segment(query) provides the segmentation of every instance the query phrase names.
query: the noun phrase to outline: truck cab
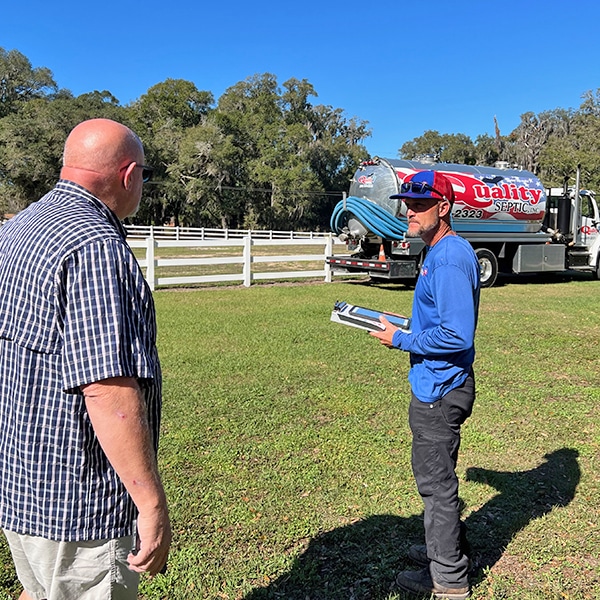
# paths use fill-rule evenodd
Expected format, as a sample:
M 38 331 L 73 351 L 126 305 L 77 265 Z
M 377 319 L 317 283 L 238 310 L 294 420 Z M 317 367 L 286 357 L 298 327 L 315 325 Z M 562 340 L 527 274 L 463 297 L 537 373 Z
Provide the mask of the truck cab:
M 576 188 L 551 188 L 547 190 L 547 211 L 543 224 L 552 235 L 554 240 L 565 244 L 567 251 L 568 269 L 592 271 L 598 278 L 600 265 L 600 212 L 594 191 L 580 190 L 577 195 Z
M 581 225 L 579 231 L 581 242 L 592 250 L 592 248 L 596 248 L 596 256 L 598 253 L 598 247 L 600 243 L 600 232 L 598 228 L 600 224 L 600 215 L 596 199 L 594 193 L 583 189 L 580 193 L 581 201 Z

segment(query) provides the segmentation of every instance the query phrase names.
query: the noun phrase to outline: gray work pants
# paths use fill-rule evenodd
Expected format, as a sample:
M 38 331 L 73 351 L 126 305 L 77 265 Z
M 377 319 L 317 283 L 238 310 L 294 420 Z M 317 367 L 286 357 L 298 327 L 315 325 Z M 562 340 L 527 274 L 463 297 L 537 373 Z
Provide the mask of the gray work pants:
M 412 467 L 418 490 L 424 502 L 425 537 L 432 579 L 438 583 L 451 587 L 462 587 L 468 585 L 469 562 L 463 523 L 461 523 L 458 490 L 458 481 L 455 471 L 460 443 L 460 427 L 471 413 L 475 397 L 474 377 L 472 371 L 466 381 L 459 387 L 446 394 L 442 399 L 432 403 L 420 402 L 413 393 L 409 410 L 409 423 L 413 434 L 412 453 Z

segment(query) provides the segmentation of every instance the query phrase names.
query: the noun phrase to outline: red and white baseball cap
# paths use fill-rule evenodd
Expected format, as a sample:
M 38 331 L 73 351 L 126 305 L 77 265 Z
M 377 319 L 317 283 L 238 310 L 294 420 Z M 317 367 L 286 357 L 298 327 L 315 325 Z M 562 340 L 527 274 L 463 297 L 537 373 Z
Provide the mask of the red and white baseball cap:
M 438 171 L 429 170 L 427 171 L 420 171 L 408 176 L 401 184 L 400 189 L 400 193 L 390 196 L 391 199 L 422 199 L 447 200 L 451 205 L 454 201 L 454 192 L 450 180 Z

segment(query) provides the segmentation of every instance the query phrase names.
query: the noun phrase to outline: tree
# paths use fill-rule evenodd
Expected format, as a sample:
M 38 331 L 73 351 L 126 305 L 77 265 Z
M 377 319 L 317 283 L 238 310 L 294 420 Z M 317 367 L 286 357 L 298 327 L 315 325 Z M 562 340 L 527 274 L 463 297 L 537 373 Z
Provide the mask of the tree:
M 36 98 L 43 98 L 53 92 L 57 92 L 58 88 L 49 69 L 39 67 L 33 69 L 29 60 L 22 54 L 16 50 L 7 51 L 0 46 L 0 118 L 17 111 L 20 104 Z
M 577 111 L 568 113 L 568 122 L 561 127 L 556 129 L 550 134 L 541 151 L 539 162 L 541 175 L 548 186 L 562 186 L 566 179 L 573 186 L 577 167 L 581 166 L 581 175 L 584 186 L 596 189 L 600 186 L 600 120 L 599 97 L 598 90 L 594 96 L 591 91 L 583 95 L 584 101 Z
M 420 136 L 404 143 L 398 151 L 400 158 L 410 160 L 415 160 L 419 157 L 429 156 L 439 161 L 443 147 L 442 137 L 437 130 L 427 130 Z
M 568 135 L 572 116 L 571 111 L 563 109 L 556 109 L 551 111 L 545 111 L 537 115 L 531 111 L 520 116 L 522 121 L 511 135 L 513 140 L 515 157 L 520 167 L 538 174 L 539 168 L 540 155 L 544 146 L 549 140 L 551 136 L 563 137 Z
M 475 164 L 476 148 L 469 136 L 462 134 L 441 134 L 437 131 L 433 130 L 428 130 L 423 135 L 403 144 L 399 151 L 400 158 L 411 160 L 416 160 L 426 156 L 431 157 L 440 162 L 467 164 Z
M 132 104 L 137 121 L 148 130 L 153 130 L 157 127 L 161 128 L 164 124 L 183 129 L 197 125 L 209 111 L 214 101 L 214 97 L 211 92 L 198 90 L 194 83 L 180 79 L 169 79 L 157 84 L 148 89 L 139 99 Z
M 347 191 L 351 179 L 358 165 L 368 158 L 368 152 L 361 142 L 371 133 L 367 129 L 367 123 L 354 118 L 347 120 L 340 109 L 334 109 L 330 106 L 319 105 L 314 107 L 312 116 L 311 129 L 313 136 L 307 151 L 311 172 L 315 174 L 319 183 L 319 188 L 325 193 L 321 196 L 313 196 L 310 213 L 319 227 L 327 229 L 334 206 L 341 198 L 340 192 Z
M 444 136 L 444 146 L 441 157 L 442 161 L 452 163 L 467 164 L 471 165 L 476 163 L 475 154 L 475 145 L 468 135 L 460 134 L 449 134 Z
M 181 143 L 178 160 L 169 169 L 169 175 L 173 176 L 185 189 L 184 202 L 177 207 L 176 222 L 182 214 L 188 222 L 224 228 L 236 227 L 243 221 L 246 201 L 244 188 L 239 185 L 245 181 L 243 153 L 231 135 L 227 135 L 219 126 L 218 121 L 209 119 L 205 122 L 187 130 Z
M 16 212 L 39 198 L 53 187 L 59 175 L 64 144 L 69 133 L 75 125 L 86 119 L 102 117 L 125 121 L 124 115 L 115 98 L 107 92 L 95 92 L 74 98 L 64 94 L 54 100 L 38 98 L 19 104 L 16 111 L 0 119 L 0 199 L 4 204 L 5 211 Z
M 275 75 L 268 73 L 251 77 L 232 86 L 223 94 L 215 108 L 212 93 L 198 90 L 191 81 L 168 79 L 152 87 L 136 101 L 123 108 L 109 91 L 96 91 L 74 98 L 68 90 L 58 89 L 48 68 L 33 69 L 26 57 L 16 51 L 8 52 L 0 49 L 0 200 L 10 204 L 12 210 L 18 210 L 38 198 L 53 185 L 59 172 L 64 141 L 70 130 L 80 121 L 95 117 L 112 118 L 129 126 L 141 136 L 146 152 L 146 162 L 155 168 L 155 180 L 145 188 L 140 210 L 131 221 L 161 224 L 171 220 L 200 225 L 242 226 L 281 228 L 311 228 L 328 224 L 333 204 L 346 189 L 357 164 L 369 155 L 362 143 L 369 134 L 366 122 L 347 118 L 341 109 L 313 103 L 316 93 L 310 81 L 291 78 L 279 88 Z
M 586 91 L 582 96 L 583 102 L 580 107 L 579 112 L 583 115 L 596 117 L 600 117 L 600 88 L 594 92 L 590 90 Z
M 219 100 L 216 113 L 227 123 L 226 132 L 234 136 L 235 142 L 240 148 L 246 165 L 247 185 L 256 191 L 250 197 L 246 225 L 273 228 L 305 227 L 328 220 L 331 212 L 329 205 L 323 206 L 322 200 L 332 189 L 345 190 L 358 160 L 367 157 L 366 149 L 358 143 L 368 135 L 365 124 L 346 120 L 341 111 L 321 105 L 314 106 L 308 98 L 316 95 L 313 86 L 306 80 L 290 79 L 284 83 L 284 92 L 279 88 L 275 76 L 267 73 L 250 78 L 229 88 Z
M 498 139 L 499 136 L 493 138 L 487 134 L 482 134 L 477 137 L 475 141 L 475 164 L 480 165 L 491 166 L 495 164 L 500 158 Z M 503 144 L 499 147 L 503 148 Z
M 312 86 L 304 81 L 301 94 L 291 94 L 284 100 L 276 79 L 271 73 L 254 76 L 229 88 L 219 100 L 217 111 L 225 133 L 232 136 L 243 160 L 246 189 L 252 192 L 247 196 L 247 209 L 243 225 L 250 227 L 280 228 L 292 226 L 299 222 L 304 213 L 304 207 L 290 191 L 303 190 L 317 181 L 311 174 L 304 150 L 309 138 L 308 128 L 292 119 L 288 119 L 290 106 L 294 106 L 299 114 L 305 110 L 307 97 L 312 91 Z
M 210 113 L 214 99 L 212 93 L 198 90 L 192 82 L 180 79 L 168 79 L 151 87 L 137 100 L 127 107 L 132 127 L 141 137 L 145 145 L 146 161 L 154 167 L 155 175 L 151 184 L 147 187 L 138 212 L 131 220 L 135 222 L 142 222 L 161 225 L 173 218 L 178 225 L 182 209 L 186 203 L 186 191 L 182 181 L 178 177 L 171 174 L 170 169 L 179 160 L 180 146 L 187 130 L 196 126 Z

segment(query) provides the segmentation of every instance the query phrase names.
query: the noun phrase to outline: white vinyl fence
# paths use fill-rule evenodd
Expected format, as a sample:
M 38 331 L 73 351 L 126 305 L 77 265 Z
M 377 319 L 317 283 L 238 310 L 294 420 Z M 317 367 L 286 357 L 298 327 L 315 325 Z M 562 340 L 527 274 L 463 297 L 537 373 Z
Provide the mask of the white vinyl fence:
M 323 234 L 320 238 L 295 239 L 255 239 L 250 235 L 236 239 L 192 239 L 184 240 L 162 239 L 152 236 L 142 239 L 127 238 L 131 248 L 145 248 L 145 258 L 139 258 L 140 266 L 146 269 L 146 278 L 152 290 L 164 286 L 238 281 L 248 288 L 253 281 L 322 277 L 327 283 L 332 281 L 332 271 L 325 263 L 325 257 L 333 253 L 333 247 L 336 238 L 331 234 Z M 157 269 L 171 268 L 184 267 L 212 266 L 214 272 L 214 265 L 239 265 L 239 271 L 234 273 L 194 275 L 157 276 Z M 303 270 L 262 271 L 256 266 L 264 263 L 295 263 L 300 262 L 319 262 L 323 266 L 318 270 Z M 321 252 L 313 254 L 271 255 L 259 255 L 256 250 L 265 246 L 290 247 L 313 246 Z M 192 249 L 209 249 L 213 256 L 195 257 L 178 257 L 168 258 L 160 256 L 160 249 L 182 248 L 184 253 Z M 240 253 L 232 256 L 228 249 L 222 256 L 215 256 L 214 248 L 238 248 Z
M 225 229 L 184 227 L 178 226 L 143 226 L 127 225 L 128 238 L 142 238 L 153 237 L 159 239 L 181 240 L 230 239 L 241 239 L 249 236 L 253 239 L 323 239 L 331 234 L 324 232 L 304 232 L 292 231 Z

